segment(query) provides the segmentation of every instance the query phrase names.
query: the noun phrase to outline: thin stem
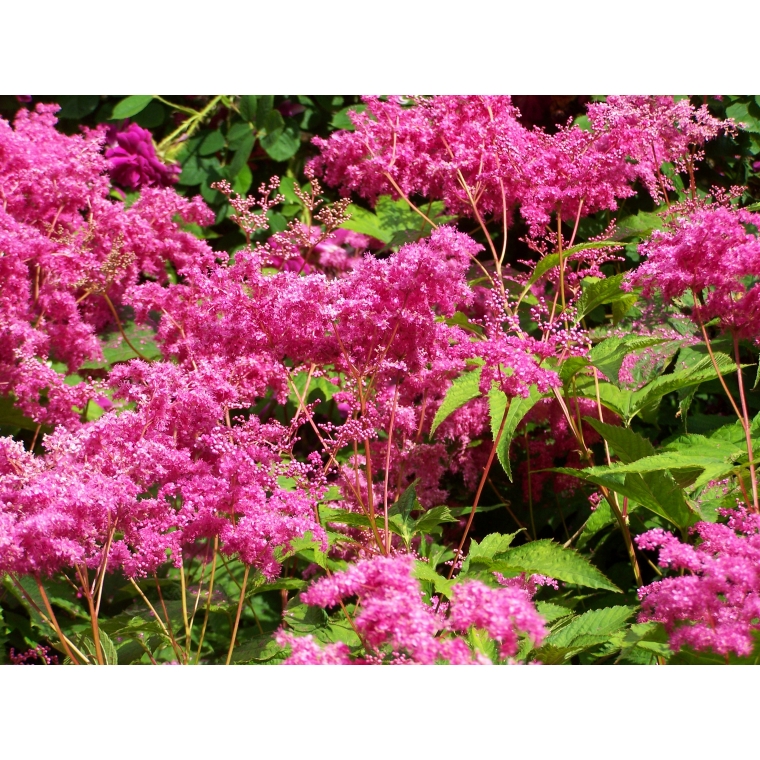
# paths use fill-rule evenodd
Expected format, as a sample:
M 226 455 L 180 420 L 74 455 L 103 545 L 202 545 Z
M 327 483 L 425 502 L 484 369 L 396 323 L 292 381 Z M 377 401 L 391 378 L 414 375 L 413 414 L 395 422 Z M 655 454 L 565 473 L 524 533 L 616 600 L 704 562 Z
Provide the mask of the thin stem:
M 97 661 L 100 666 L 106 664 L 100 640 L 98 620 L 98 616 L 93 601 L 92 595 L 90 591 L 86 567 L 77 566 L 77 570 L 90 613 L 90 619 Z
M 157 591 L 165 618 L 166 624 L 166 629 L 169 636 L 172 647 L 180 663 L 185 660 L 180 646 L 174 636 L 170 618 L 165 604 L 156 573 L 153 574 Z
M 388 500 L 390 460 L 393 432 L 399 387 L 400 383 L 397 383 L 394 390 L 394 396 L 392 410 L 389 425 L 385 467 L 384 486 L 384 521 L 385 541 L 386 555 L 390 552 L 391 537 L 389 527 Z
M 245 565 L 245 569 L 236 616 L 232 633 L 230 645 L 225 665 L 230 664 L 234 648 L 245 596 L 245 591 L 247 584 L 250 569 L 250 565 Z
M 475 496 L 472 508 L 461 539 L 449 573 L 448 578 L 452 578 L 458 561 L 465 543 L 474 518 L 481 495 L 500 441 L 502 436 L 510 406 L 507 402 L 502 418 L 497 435 L 495 439 Z
M 568 248 L 572 248 L 574 243 L 578 228 L 582 209 L 585 199 L 582 197 L 579 203 L 578 211 L 576 217 L 572 235 L 569 242 Z
M 134 346 L 127 336 L 124 330 L 120 319 L 112 302 L 107 293 L 102 293 L 103 296 L 116 322 L 119 331 L 123 339 L 132 350 L 136 353 L 138 357 L 147 362 L 152 361 L 147 357 Z
M 196 664 L 199 664 L 201 652 L 209 617 L 212 596 L 213 592 L 216 566 L 218 551 L 218 536 L 215 536 L 214 543 L 214 554 L 212 562 L 211 575 L 207 595 L 207 599 L 204 616 L 196 658 Z
M 620 509 L 617 499 L 617 495 L 600 485 L 603 494 L 612 508 L 621 530 L 634 574 L 635 581 L 639 587 L 643 586 L 643 582 L 630 531 L 627 518 Z M 598 371 L 594 368 L 593 373 L 594 377 L 598 414 L 601 423 L 603 421 L 603 414 L 600 396 L 598 376 Z M 608 446 L 605 439 L 605 447 L 608 464 L 610 463 L 610 455 Z
M 752 490 L 753 506 L 756 513 L 760 512 L 760 506 L 758 502 L 758 489 L 751 436 L 751 430 L 743 382 L 738 339 L 736 333 L 733 333 L 733 340 L 735 359 L 736 364 L 740 398 L 742 406 L 743 416 L 742 422 L 744 429 L 748 452 L 751 481 Z
M 148 606 L 154 617 L 161 627 L 165 634 L 169 637 L 169 632 L 155 609 L 142 590 L 133 578 L 128 578 L 141 597 Z
M 204 108 L 203 110 L 197 113 L 186 120 L 160 143 L 157 148 L 159 153 L 163 153 L 166 147 L 172 143 L 174 139 L 187 130 L 188 137 L 192 135 L 206 117 L 222 98 L 224 96 L 218 95 L 213 98 Z
M 187 590 L 184 569 L 184 563 L 182 563 L 179 568 L 181 585 L 183 621 L 185 630 L 185 651 L 189 652 L 191 647 L 190 630 L 187 603 Z
M 410 207 L 414 211 L 422 217 L 433 229 L 437 229 L 438 225 L 434 222 L 415 205 L 401 189 L 389 172 L 385 172 L 384 175 L 388 180 L 399 195 Z
M 531 540 L 535 540 L 535 537 L 530 535 L 526 527 L 516 516 L 510 507 L 510 501 L 504 498 L 504 497 L 496 487 L 490 477 L 489 477 L 487 481 L 496 495 L 500 500 L 507 511 L 519 528 L 526 531 L 526 533 Z
M 562 309 L 564 314 L 566 309 L 565 288 L 564 278 L 565 268 L 565 261 L 563 257 L 562 235 L 561 228 L 561 214 L 559 210 L 557 213 L 557 239 L 559 260 L 560 280 L 560 293 Z
M 744 425 L 744 418 L 735 402 L 733 397 L 728 388 L 722 373 L 712 350 L 712 346 L 702 319 L 697 308 L 695 312 L 699 324 L 705 341 L 706 347 L 712 363 L 722 387 L 727 396 L 729 401 L 742 425 Z M 693 294 L 696 302 L 696 294 Z
M 39 577 L 35 575 L 35 580 L 39 591 L 49 616 L 53 627 L 55 630 L 67 655 L 71 660 L 73 664 L 79 665 L 80 664 L 69 647 L 68 639 L 64 635 L 61 629 L 51 605 L 42 583 Z M 26 593 L 21 584 L 13 579 L 16 584 Z

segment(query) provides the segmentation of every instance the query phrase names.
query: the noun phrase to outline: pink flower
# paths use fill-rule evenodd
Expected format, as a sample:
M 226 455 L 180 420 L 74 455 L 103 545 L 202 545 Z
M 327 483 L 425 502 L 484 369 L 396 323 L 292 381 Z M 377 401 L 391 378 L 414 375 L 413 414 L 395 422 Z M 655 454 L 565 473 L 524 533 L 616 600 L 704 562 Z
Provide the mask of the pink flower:
M 749 655 L 754 647 L 753 632 L 760 630 L 760 519 L 744 509 L 723 512 L 729 517 L 727 525 L 699 522 L 694 529 L 701 540 L 696 546 L 681 543 L 676 537 L 660 529 L 651 530 L 635 539 L 641 549 L 659 549 L 659 566 L 687 573 L 655 582 L 639 589 L 639 596 L 642 601 L 641 622 L 654 621 L 663 623 L 670 636 L 670 645 L 675 651 L 686 645 L 698 650 L 711 650 L 724 655 L 733 652 L 739 655 Z
M 119 131 L 116 127 L 109 128 L 107 141 L 110 146 L 104 154 L 110 163 L 110 174 L 114 183 L 128 189 L 134 190 L 144 186 L 168 186 L 176 182 L 181 172 L 181 167 L 177 165 L 164 165 L 156 155 L 151 133 L 147 130 L 134 123 L 125 123 Z

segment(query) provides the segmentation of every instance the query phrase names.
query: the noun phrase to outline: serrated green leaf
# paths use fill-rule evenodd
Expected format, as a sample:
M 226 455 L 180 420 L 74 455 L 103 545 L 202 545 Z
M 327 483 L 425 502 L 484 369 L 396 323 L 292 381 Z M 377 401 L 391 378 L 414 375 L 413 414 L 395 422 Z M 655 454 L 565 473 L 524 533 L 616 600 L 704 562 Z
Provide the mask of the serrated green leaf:
M 649 440 L 629 429 L 607 424 L 591 417 L 584 417 L 584 421 L 596 430 L 612 447 L 616 456 L 624 463 L 630 463 L 655 454 L 655 449 Z
M 618 469 L 627 465 L 614 465 L 610 467 L 598 467 L 579 470 L 572 468 L 553 468 L 552 471 L 573 476 L 591 483 L 605 487 L 623 496 L 630 498 L 671 522 L 679 528 L 684 529 L 695 523 L 698 517 L 690 508 L 684 497 L 682 489 L 667 472 L 652 471 L 645 474 L 630 472 L 622 472 Z
M 423 236 L 428 235 L 432 228 L 402 199 L 394 200 L 389 196 L 381 196 L 377 201 L 374 213 L 353 204 L 347 208 L 351 218 L 342 224 L 343 228 L 366 234 L 389 245 L 396 239 L 401 244 L 409 239 L 396 237 L 410 231 Z M 444 207 L 442 202 L 435 201 L 423 210 L 427 216 L 440 224 L 452 218 L 443 215 Z
M 706 356 L 691 367 L 658 377 L 651 381 L 643 388 L 635 392 L 631 398 L 630 417 L 634 416 L 645 407 L 668 393 L 692 386 L 719 377 L 710 357 Z M 714 356 L 719 369 L 724 376 L 736 371 L 736 365 L 730 357 L 717 351 Z
M 480 367 L 472 371 L 467 372 L 455 379 L 446 394 L 443 401 L 437 411 L 431 427 L 430 436 L 432 437 L 441 423 L 455 411 L 463 406 L 469 401 L 482 395 L 479 387 L 482 370 Z
M 516 429 L 533 406 L 543 397 L 535 385 L 531 385 L 528 398 L 517 396 L 511 399 L 503 429 L 497 448 L 497 457 L 511 482 L 512 478 L 511 465 L 509 458 L 509 451 Z M 488 395 L 491 431 L 494 440 L 496 440 L 507 403 L 507 396 L 499 389 L 492 387 Z
M 577 376 L 572 387 L 573 395 L 583 398 L 587 398 L 596 401 L 598 389 L 599 399 L 603 405 L 625 420 L 629 419 L 629 412 L 634 392 L 619 388 L 611 383 L 600 380 L 596 384 L 593 377 Z
M 574 615 L 572 610 L 557 604 L 549 602 L 544 602 L 540 601 L 536 603 L 536 611 L 543 617 L 547 624 L 550 624 L 562 619 Z
M 509 550 L 490 565 L 491 571 L 502 572 L 513 571 L 542 574 L 555 579 L 574 584 L 617 592 L 621 591 L 611 581 L 584 557 L 571 549 L 567 549 L 549 539 L 541 539 Z
M 567 625 L 554 632 L 546 639 L 546 643 L 559 648 L 570 647 L 578 643 L 579 638 L 587 636 L 600 637 L 605 637 L 621 628 L 624 624 L 635 612 L 635 608 L 627 606 L 615 606 L 596 610 L 592 610 L 572 619 Z
M 105 665 L 118 665 L 118 657 L 116 649 L 110 637 L 102 630 L 99 631 L 100 646 Z M 83 634 L 75 638 L 75 644 L 79 650 L 90 658 L 92 663 L 98 663 L 95 641 L 91 636 Z
M 558 253 L 552 253 L 545 256 L 538 261 L 524 287 L 520 300 L 526 295 L 529 290 L 542 276 L 555 267 L 559 266 L 560 262 L 560 257 Z M 563 261 L 566 261 L 576 253 L 586 250 L 608 247 L 617 245 L 617 243 L 610 241 L 593 242 L 581 243 L 565 250 L 562 255 Z
M 592 347 L 588 355 L 589 362 L 605 375 L 605 379 L 617 383 L 620 369 L 625 357 L 638 351 L 667 341 L 662 338 L 643 337 L 632 335 L 616 336 L 606 337 Z
M 592 278 L 585 278 L 582 283 L 583 292 L 576 305 L 577 311 L 575 323 L 579 323 L 582 318 L 589 314 L 599 306 L 625 299 L 631 304 L 629 298 L 632 294 L 621 289 L 621 285 L 627 273 L 617 275 L 600 280 L 596 280 Z
M 237 664 L 248 663 L 253 662 L 262 663 L 270 661 L 279 656 L 285 659 L 285 650 L 276 642 L 271 634 L 265 634 L 256 636 L 236 647 L 234 651 L 232 660 Z
M 445 523 L 458 522 L 457 518 L 453 516 L 448 506 L 439 506 L 428 510 L 419 518 L 414 522 L 412 531 L 413 535 L 420 534 L 428 534 L 442 524 Z
M 111 118 L 115 121 L 132 117 L 141 112 L 153 99 L 153 95 L 134 95 L 125 98 L 115 105 Z
M 429 563 L 417 560 L 414 565 L 412 575 L 419 580 L 433 583 L 434 588 L 437 593 L 441 594 L 447 598 L 451 597 L 454 581 L 448 579 L 438 574 L 435 570 Z
M 514 539 L 522 530 L 509 534 L 492 533 L 486 536 L 480 544 L 474 539 L 471 540 L 468 557 L 472 561 L 479 558 L 492 559 L 498 554 L 506 552 L 510 547 Z

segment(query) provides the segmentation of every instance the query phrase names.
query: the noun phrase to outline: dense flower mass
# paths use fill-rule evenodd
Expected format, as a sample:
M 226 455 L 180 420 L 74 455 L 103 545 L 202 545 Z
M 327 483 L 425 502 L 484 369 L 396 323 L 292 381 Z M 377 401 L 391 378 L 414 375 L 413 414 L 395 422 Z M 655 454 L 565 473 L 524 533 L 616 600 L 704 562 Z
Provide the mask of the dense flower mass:
M 661 163 L 693 161 L 697 154 L 689 151 L 734 125 L 711 117 L 705 108 L 696 109 L 686 100 L 675 102 L 668 97 L 619 96 L 588 106 L 589 129 L 567 124 L 550 134 L 536 128 L 529 130 L 520 123 L 520 114 L 509 97 L 439 96 L 427 99 L 365 98 L 366 111 L 352 115 L 355 131 L 333 134 L 329 140 L 315 139 L 322 152 L 312 165 L 323 173 L 327 182 L 373 201 L 382 193 L 417 195 L 443 200 L 450 212 L 472 216 L 506 215 L 519 206 L 534 235 L 540 235 L 555 211 L 566 221 L 604 209 L 617 209 L 617 200 L 635 195 L 634 182 L 640 179 L 657 201 L 674 186 L 660 171 Z
M 741 655 L 751 654 L 754 644 L 753 633 L 760 629 L 760 517 L 741 509 L 729 513 L 727 525 L 700 523 L 695 528 L 701 541 L 695 546 L 683 543 L 671 534 L 659 529 L 649 531 L 636 539 L 641 549 L 659 549 L 659 564 L 668 569 L 686 571 L 683 575 L 658 581 L 639 590 L 642 606 L 641 620 L 663 622 L 670 635 L 670 646 L 676 650 L 686 645 L 698 650 L 710 650 L 726 655 L 731 652 Z
M 51 359 L 66 365 L 70 373 L 76 371 L 84 361 L 103 358 L 98 333 L 115 327 L 116 310 L 122 305 L 125 289 L 145 276 L 167 283 L 167 262 L 182 272 L 191 264 L 198 267 L 215 259 L 208 246 L 180 227 L 176 220 L 208 224 L 213 217 L 200 198 L 190 201 L 165 188 L 147 188 L 129 208 L 109 197 L 108 164 L 101 152 L 105 136 L 103 128 L 70 138 L 55 130 L 57 106 L 38 105 L 34 112 L 21 111 L 13 127 L 0 120 L 0 276 L 4 284 L 0 296 L 0 390 L 15 393 L 23 411 L 41 424 L 74 423 L 78 416 L 71 407 L 83 408 L 93 392 L 84 386 L 66 386 L 63 376 L 42 362 Z
M 647 297 L 658 289 L 667 300 L 689 294 L 695 299 L 693 317 L 704 324 L 717 317 L 723 329 L 731 331 L 743 338 L 758 339 L 760 319 L 760 289 L 756 286 L 760 275 L 760 238 L 756 235 L 760 224 L 760 215 L 721 204 L 697 208 L 682 216 L 666 230 L 654 232 L 651 239 L 642 244 L 639 250 L 648 257 L 632 276 L 632 283 L 643 285 Z
M 136 124 L 100 125 L 69 136 L 57 127 L 57 105 L 24 106 L 12 124 L 0 119 L 0 575 L 0 656 L 15 662 L 284 662 L 288 664 L 463 664 L 663 662 L 679 649 L 756 656 L 760 615 L 760 510 L 754 452 L 760 449 L 758 405 L 741 370 L 760 342 L 760 217 L 746 201 L 755 186 L 709 189 L 696 174 L 708 140 L 737 134 L 728 109 L 670 97 L 624 96 L 574 102 L 553 126 L 531 127 L 508 96 L 369 97 L 338 112 L 324 100 L 200 96 L 176 107 L 163 98 L 149 118 L 173 111 L 155 135 Z M 656 550 L 668 576 L 649 585 L 641 551 Z M 710 155 L 709 171 L 737 174 Z M 726 356 L 723 332 L 731 332 L 735 361 Z M 114 111 L 103 101 L 90 122 Z M 194 181 L 205 198 L 184 196 Z
M 436 662 L 448 662 L 452 664 L 469 664 L 485 662 L 473 654 L 462 638 L 441 636 L 442 632 L 466 632 L 471 627 L 484 628 L 500 645 L 500 656 L 505 659 L 517 653 L 519 631 L 527 633 L 535 644 L 540 644 L 547 634 L 543 619 L 537 613 L 528 593 L 519 587 L 490 588 L 476 581 L 455 585 L 448 618 L 424 601 L 419 583 L 412 574 L 414 558 L 410 554 L 359 561 L 344 571 L 320 580 L 301 596 L 307 604 L 328 607 L 335 606 L 348 597 L 358 596 L 359 610 L 354 619 L 355 628 L 379 658 L 387 648 L 393 661 L 404 663 L 432 664 Z M 291 656 L 291 662 L 308 663 L 305 658 L 308 650 L 311 665 L 323 661 L 326 656 L 321 650 L 298 647 Z

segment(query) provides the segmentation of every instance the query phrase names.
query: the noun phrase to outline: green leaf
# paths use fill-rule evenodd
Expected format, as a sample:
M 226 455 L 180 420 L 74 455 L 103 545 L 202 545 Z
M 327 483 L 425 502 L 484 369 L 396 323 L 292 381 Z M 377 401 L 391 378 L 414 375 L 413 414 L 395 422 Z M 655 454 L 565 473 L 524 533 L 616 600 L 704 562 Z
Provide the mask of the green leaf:
M 760 120 L 751 114 L 749 103 L 738 102 L 731 105 L 726 108 L 726 115 L 735 120 L 740 128 L 744 130 L 757 133 L 760 132 Z
M 228 167 L 229 176 L 234 178 L 247 163 L 253 148 L 255 140 L 254 134 L 249 131 L 241 140 Z
M 658 377 L 651 381 L 643 388 L 633 393 L 631 400 L 629 419 L 636 415 L 647 405 L 669 393 L 714 379 L 718 377 L 710 356 L 705 356 L 691 367 Z M 736 365 L 728 355 L 718 352 L 714 354 L 715 360 L 721 372 L 724 376 L 736 371 Z
M 350 115 L 351 112 L 357 113 L 361 113 L 366 110 L 366 104 L 357 104 L 342 109 L 334 114 L 330 123 L 333 128 L 336 129 L 348 131 L 354 131 L 355 127 Z
M 538 261 L 525 285 L 521 298 L 529 291 L 530 287 L 541 278 L 544 274 L 560 264 L 560 258 L 558 253 L 553 253 L 545 256 Z M 562 258 L 565 262 L 576 253 L 586 250 L 603 248 L 617 245 L 617 243 L 609 241 L 581 243 L 563 251 Z
M 468 557 L 472 563 L 479 559 L 493 559 L 495 555 L 504 553 L 509 549 L 514 539 L 521 531 L 517 531 L 510 534 L 491 533 L 486 536 L 480 544 L 474 539 L 471 540 Z
M 626 464 L 655 454 L 655 449 L 649 440 L 629 429 L 611 425 L 590 417 L 584 417 L 584 421 L 596 430 L 612 447 L 616 456 Z
M 580 550 L 597 534 L 609 525 L 614 524 L 615 519 L 610 506 L 606 498 L 602 498 L 599 503 L 595 511 L 590 515 L 578 540 L 577 547 Z M 629 512 L 631 511 L 629 504 Z
M 347 208 L 351 218 L 341 225 L 344 228 L 368 235 L 389 245 L 393 243 L 401 244 L 428 234 L 432 228 L 402 199 L 394 200 L 389 196 L 381 196 L 377 201 L 374 213 L 353 204 Z M 447 221 L 452 217 L 443 216 L 444 207 L 442 202 L 436 201 L 422 209 L 429 218 L 440 223 Z M 407 233 L 415 233 L 411 238 Z
M 108 369 L 114 364 L 139 358 L 132 348 L 127 344 L 119 333 L 113 333 L 103 345 L 102 349 L 104 358 L 100 361 L 89 361 L 82 364 L 81 368 L 100 369 Z M 129 322 L 124 325 L 124 330 L 131 343 L 148 359 L 155 359 L 161 357 L 161 352 L 154 340 L 155 332 L 149 329 L 138 329 L 134 323 Z
M 233 655 L 232 661 L 238 664 L 254 662 L 260 663 L 269 662 L 275 659 L 285 660 L 285 650 L 273 639 L 272 634 L 265 634 L 254 637 L 235 648 Z
M 621 290 L 621 285 L 627 273 L 617 275 L 600 280 L 588 277 L 582 281 L 583 292 L 577 303 L 576 325 L 583 318 L 599 306 L 626 299 L 630 302 L 631 293 Z
M 134 116 L 142 111 L 153 99 L 153 95 L 134 95 L 125 98 L 115 105 L 111 116 L 112 120 L 119 120 L 128 118 Z
M 301 144 L 299 129 L 289 124 L 284 127 L 282 131 L 269 134 L 261 138 L 261 144 L 269 157 L 276 161 L 286 161 L 296 154 Z
M 553 468 L 552 471 L 573 476 L 607 488 L 633 500 L 676 525 L 680 529 L 685 529 L 697 521 L 697 516 L 690 508 L 684 497 L 682 489 L 668 473 L 655 471 L 644 474 L 620 471 L 623 467 L 634 466 L 638 463 L 631 465 L 614 465 L 610 467 L 597 467 L 580 470 L 569 468 Z
M 274 96 L 270 95 L 262 95 L 258 96 L 247 96 L 256 98 L 256 106 L 255 123 L 258 129 L 265 128 L 268 123 L 270 123 L 270 117 L 272 112 L 274 100 Z M 281 116 L 278 111 L 278 116 Z
M 571 616 L 573 614 L 572 610 L 557 604 L 549 602 L 537 602 L 536 605 L 537 612 L 543 617 L 547 624 L 550 624 L 563 618 Z
M 37 423 L 23 414 L 15 405 L 15 400 L 7 396 L 0 396 L 0 425 L 34 431 L 38 427 Z M 51 429 L 46 426 L 45 430 L 49 431 Z
M 641 211 L 634 215 L 630 215 L 618 220 L 615 232 L 612 236 L 613 240 L 620 241 L 628 240 L 632 238 L 642 238 L 647 237 L 656 229 L 661 229 L 664 223 L 663 219 L 658 213 Z
M 444 523 L 458 522 L 457 518 L 453 516 L 448 506 L 438 506 L 428 510 L 419 518 L 414 522 L 412 531 L 414 535 L 419 534 L 427 534 L 433 531 Z
M 414 565 L 412 575 L 419 580 L 424 581 L 431 582 L 436 592 L 443 595 L 447 598 L 451 597 L 454 582 L 437 573 L 430 563 L 418 560 Z
M 100 101 L 100 96 L 96 95 L 77 95 L 73 96 L 59 96 L 57 100 L 62 109 L 55 115 L 60 119 L 72 119 L 79 120 L 89 115 L 97 108 Z
M 614 384 L 601 380 L 595 383 L 594 378 L 581 376 L 576 378 L 572 387 L 573 395 L 584 398 L 588 398 L 597 401 L 597 384 L 600 401 L 603 405 L 625 420 L 628 420 L 633 392 L 628 390 L 619 388 Z
M 118 665 L 118 657 L 115 646 L 109 636 L 102 630 L 99 631 L 100 646 L 105 665 Z M 90 658 L 92 663 L 97 663 L 97 653 L 94 639 L 88 635 L 81 635 L 74 640 L 77 648 Z
M 253 95 L 241 95 L 238 105 L 241 117 L 248 122 L 255 122 L 257 110 L 257 96 Z
M 332 523 L 343 524 L 351 527 L 370 528 L 371 524 L 368 517 L 363 514 L 350 512 L 342 509 L 336 509 L 320 504 L 318 508 L 319 509 L 320 519 L 323 524 Z
M 546 643 L 559 648 L 570 647 L 577 642 L 580 637 L 589 636 L 604 637 L 620 629 L 624 624 L 635 612 L 635 608 L 627 606 L 616 606 L 596 610 L 592 610 L 572 619 L 567 625 L 554 632 L 546 639 Z
M 198 150 L 199 155 L 203 156 L 207 156 L 215 154 L 220 151 L 225 147 L 225 139 L 220 129 L 216 130 L 208 133 L 203 139 Z
M 516 429 L 525 416 L 542 397 L 536 386 L 532 384 L 528 398 L 517 396 L 511 399 L 504 426 L 497 448 L 497 456 L 510 481 L 513 479 L 509 457 L 509 451 Z M 507 403 L 507 395 L 493 386 L 489 392 L 489 411 L 492 436 L 496 440 Z
M 430 434 L 431 438 L 440 424 L 455 411 L 463 406 L 469 401 L 481 395 L 479 386 L 482 368 L 477 368 L 476 370 L 467 372 L 454 380 L 435 415 L 431 428 Z
M 548 539 L 541 539 L 509 550 L 495 560 L 489 569 L 499 572 L 509 572 L 513 571 L 542 574 L 566 582 L 584 586 L 618 592 L 621 591 L 583 556 Z
M 411 518 L 411 512 L 420 507 L 416 494 L 416 487 L 420 479 L 416 479 L 411 485 L 407 487 L 395 503 L 389 509 L 389 514 L 398 515 L 405 521 Z

